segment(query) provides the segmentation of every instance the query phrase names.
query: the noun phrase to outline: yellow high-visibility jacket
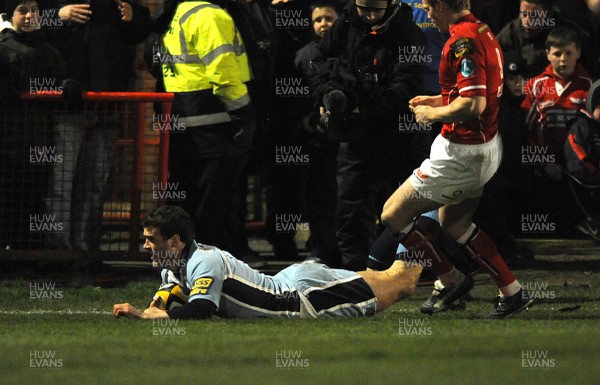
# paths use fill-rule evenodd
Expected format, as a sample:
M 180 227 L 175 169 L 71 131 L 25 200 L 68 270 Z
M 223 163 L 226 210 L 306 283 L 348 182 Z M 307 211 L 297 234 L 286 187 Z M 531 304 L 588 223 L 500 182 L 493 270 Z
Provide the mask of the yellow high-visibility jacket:
M 237 110 L 249 104 L 250 100 L 245 82 L 251 80 L 251 73 L 242 39 L 230 15 L 217 5 L 203 1 L 190 1 L 179 4 L 170 26 L 163 39 L 164 48 L 168 53 L 168 57 L 163 63 L 163 77 L 166 91 L 175 93 L 173 112 L 180 115 L 180 121 L 192 126 L 199 126 L 230 122 L 232 117 L 226 112 Z

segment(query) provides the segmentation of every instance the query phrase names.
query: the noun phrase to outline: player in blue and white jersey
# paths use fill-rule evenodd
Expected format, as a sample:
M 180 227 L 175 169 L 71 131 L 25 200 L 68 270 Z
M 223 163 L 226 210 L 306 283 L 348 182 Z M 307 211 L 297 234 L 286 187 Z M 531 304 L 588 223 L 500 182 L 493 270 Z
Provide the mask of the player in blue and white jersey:
M 194 241 L 193 224 L 185 211 L 175 206 L 162 206 L 153 211 L 143 219 L 145 242 L 144 248 L 152 252 L 152 259 L 154 267 L 161 267 L 162 285 L 179 284 L 189 299 L 185 305 L 168 310 L 162 310 L 152 304 L 142 311 L 127 303 L 115 304 L 113 310 L 116 317 L 142 318 L 205 319 L 215 315 L 226 318 L 244 318 L 261 317 L 284 318 L 348 317 L 370 316 L 411 295 L 416 286 L 422 267 L 418 265 L 408 265 L 402 261 L 397 261 L 386 271 L 367 271 L 355 272 L 339 269 L 332 269 L 323 264 L 308 262 L 292 265 L 273 276 L 266 275 L 250 267 L 227 252 L 212 246 L 200 244 Z

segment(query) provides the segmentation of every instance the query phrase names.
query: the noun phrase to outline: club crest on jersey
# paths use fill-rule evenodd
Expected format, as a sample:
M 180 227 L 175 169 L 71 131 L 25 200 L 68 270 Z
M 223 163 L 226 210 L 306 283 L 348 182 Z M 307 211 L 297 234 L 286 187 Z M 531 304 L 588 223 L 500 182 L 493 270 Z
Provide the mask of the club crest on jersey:
M 191 295 L 200 294 L 206 294 L 208 290 L 208 289 L 212 284 L 214 279 L 205 277 L 203 278 L 195 279 L 193 287 L 190 293 L 190 297 Z
M 460 66 L 460 70 L 463 77 L 467 78 L 471 76 L 475 73 L 475 67 L 474 62 L 469 59 L 465 58 L 461 60 Z
M 459 39 L 450 45 L 450 49 L 454 54 L 455 58 L 460 58 L 466 54 L 470 54 L 473 53 L 473 48 L 471 39 L 467 38 L 461 38 L 463 39 Z

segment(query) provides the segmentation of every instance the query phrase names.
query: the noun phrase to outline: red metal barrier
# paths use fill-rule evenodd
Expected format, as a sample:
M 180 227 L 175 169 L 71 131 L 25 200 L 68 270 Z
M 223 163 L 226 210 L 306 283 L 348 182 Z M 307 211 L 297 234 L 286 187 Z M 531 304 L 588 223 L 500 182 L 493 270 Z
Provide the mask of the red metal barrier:
M 167 182 L 169 134 L 168 124 L 155 131 L 149 115 L 153 102 L 160 105 L 160 114 L 170 114 L 173 95 L 166 93 L 105 93 L 87 92 L 80 109 L 68 109 L 61 96 L 51 93 L 22 95 L 21 101 L 8 108 L 0 109 L 0 123 L 2 142 L 0 165 L 2 202 L 0 209 L 0 260 L 14 260 L 35 259 L 51 260 L 89 258 L 114 259 L 147 259 L 140 251 L 140 220 L 142 212 L 163 203 L 161 199 L 156 199 L 150 186 Z M 75 201 L 86 201 L 91 195 L 96 200 L 101 189 L 102 195 L 98 228 L 93 228 L 94 210 L 79 209 Z M 102 189 L 102 175 L 106 176 L 109 169 L 108 189 Z M 99 234 L 99 242 L 93 240 Z M 151 112 L 153 118 L 157 112 Z

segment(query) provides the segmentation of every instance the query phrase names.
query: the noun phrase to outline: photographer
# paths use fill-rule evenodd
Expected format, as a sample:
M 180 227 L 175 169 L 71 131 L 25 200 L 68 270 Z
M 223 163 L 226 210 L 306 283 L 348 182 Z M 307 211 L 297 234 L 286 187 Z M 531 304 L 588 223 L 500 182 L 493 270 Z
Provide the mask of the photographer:
M 341 141 L 338 162 L 339 183 L 337 213 L 337 239 L 345 268 L 356 270 L 365 269 L 370 246 L 376 237 L 376 221 L 382 202 L 409 172 L 415 162 L 419 162 L 421 157 L 410 154 L 409 149 L 420 148 L 411 143 L 413 139 L 424 139 L 429 135 L 413 134 L 399 130 L 399 122 L 411 120 L 407 102 L 421 90 L 425 63 L 419 60 L 419 53 L 424 53 L 426 41 L 423 33 L 412 20 L 412 10 L 408 5 L 382 0 L 356 0 L 356 4 L 345 11 L 319 45 L 317 57 L 312 62 L 314 73 L 311 77 L 311 87 L 325 124 L 332 135 Z

